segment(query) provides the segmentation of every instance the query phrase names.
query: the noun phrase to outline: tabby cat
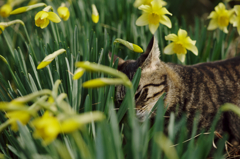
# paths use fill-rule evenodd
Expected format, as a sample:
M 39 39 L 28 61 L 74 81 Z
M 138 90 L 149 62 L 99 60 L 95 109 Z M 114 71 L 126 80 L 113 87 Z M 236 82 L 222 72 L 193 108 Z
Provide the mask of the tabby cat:
M 159 59 L 160 53 L 156 39 L 153 37 L 148 46 L 146 52 L 141 55 L 137 60 L 124 60 L 116 56 L 114 56 L 114 61 L 119 58 L 118 70 L 125 73 L 131 81 L 139 66 L 142 70 L 139 85 L 135 94 L 136 114 L 138 118 L 143 120 L 146 115 L 150 113 L 154 105 L 163 94 L 166 93 L 164 100 L 165 106 L 167 106 L 167 113 L 171 112 L 175 112 L 176 116 L 179 117 L 184 113 L 186 113 L 188 122 L 188 126 L 192 126 L 193 120 L 196 112 L 200 112 L 199 129 L 209 130 L 213 120 L 220 106 L 226 103 L 232 103 L 240 107 L 240 57 L 236 57 L 231 59 L 214 62 L 201 63 L 196 65 L 186 66 L 170 63 L 165 63 Z M 222 114 L 216 127 L 216 131 L 220 133 L 227 132 L 233 140 L 240 141 L 240 118 L 232 112 L 226 112 Z M 120 85 L 116 87 L 116 100 L 119 101 L 123 100 L 125 93 L 124 87 Z M 154 116 L 153 112 L 150 116 Z

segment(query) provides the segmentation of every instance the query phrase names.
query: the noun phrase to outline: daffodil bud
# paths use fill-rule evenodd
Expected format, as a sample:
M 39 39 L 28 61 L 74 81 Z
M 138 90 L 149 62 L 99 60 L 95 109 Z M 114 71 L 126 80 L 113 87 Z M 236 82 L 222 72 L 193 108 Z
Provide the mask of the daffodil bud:
M 11 111 L 13 112 L 8 112 L 6 113 L 6 117 L 10 118 L 8 119 L 11 120 L 11 128 L 13 131 L 17 131 L 18 129 L 17 121 L 21 122 L 24 125 L 26 125 L 30 119 L 31 117 L 30 113 L 27 111 Z
M 47 66 L 59 55 L 65 52 L 67 50 L 63 49 L 61 49 L 54 52 L 55 53 L 50 54 L 44 58 L 44 60 L 38 65 L 37 69 L 41 69 Z
M 46 6 L 46 4 L 44 3 L 37 3 L 37 4 L 26 6 L 18 8 L 14 10 L 10 13 L 11 15 L 16 14 L 18 14 L 29 11 L 30 10 L 40 7 Z
M 83 83 L 83 87 L 88 88 L 93 88 L 102 87 L 108 85 L 117 85 L 124 84 L 124 81 L 121 79 L 117 79 L 103 78 L 99 78 L 97 79 L 90 80 L 88 81 Z
M 99 14 L 95 5 L 96 4 L 92 4 L 92 20 L 94 23 L 98 23 L 99 19 Z
M 0 54 L 0 59 L 6 64 L 8 65 L 8 63 L 6 59 L 1 55 Z
M 85 71 L 86 70 L 82 68 L 78 68 L 75 72 L 73 76 L 73 80 L 77 80 L 77 79 L 81 78 Z
M 0 15 L 5 18 L 9 16 L 11 11 L 12 11 L 12 6 L 10 4 L 7 4 L 3 5 L 0 9 Z
M 124 45 L 131 50 L 135 52 L 142 53 L 143 51 L 143 49 L 137 45 L 124 40 L 118 38 L 116 39 L 115 39 L 114 43 L 120 43 Z
M 69 19 L 70 15 L 69 9 L 66 7 L 65 6 L 64 2 L 57 10 L 59 16 L 65 21 L 67 21 Z
M 132 84 L 128 77 L 123 73 L 116 70 L 112 68 L 105 66 L 97 64 L 91 63 L 87 61 L 83 61 L 85 62 L 78 62 L 75 64 L 77 68 L 78 67 L 85 69 L 86 71 L 97 72 L 102 72 L 119 78 L 122 80 L 124 85 L 128 87 L 132 87 Z

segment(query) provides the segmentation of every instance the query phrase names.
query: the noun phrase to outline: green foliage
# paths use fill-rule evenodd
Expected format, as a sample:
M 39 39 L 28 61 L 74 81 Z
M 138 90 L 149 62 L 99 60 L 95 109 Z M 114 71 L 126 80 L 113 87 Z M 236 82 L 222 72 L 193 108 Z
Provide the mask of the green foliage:
M 70 135 L 59 135 L 57 139 L 48 146 L 43 146 L 39 139 L 34 139 L 32 135 L 33 129 L 28 126 L 23 126 L 18 122 L 19 132 L 14 132 L 9 128 L 0 133 L 0 159 L 3 155 L 7 158 L 87 158 L 105 159 L 122 158 L 132 159 L 149 158 L 153 159 L 160 158 L 171 158 L 172 155 L 176 158 L 188 158 L 201 159 L 207 157 L 211 149 L 214 136 L 213 130 L 209 135 L 202 135 L 185 143 L 182 143 L 190 137 L 186 135 L 186 117 L 176 121 L 174 115 L 170 116 L 168 129 L 170 134 L 167 139 L 163 134 L 164 128 L 164 115 L 163 98 L 159 99 L 155 106 L 156 117 L 153 123 L 148 119 L 141 123 L 136 119 L 134 111 L 134 92 L 137 88 L 141 73 L 139 68 L 133 79 L 133 89 L 127 88 L 126 97 L 119 108 L 115 108 L 114 102 L 115 90 L 113 85 L 95 89 L 86 89 L 82 87 L 83 82 L 98 78 L 112 76 L 97 72 L 87 72 L 78 80 L 72 80 L 72 76 L 75 70 L 75 63 L 79 61 L 88 61 L 103 65 L 112 67 L 116 69 L 118 61 L 113 65 L 108 59 L 108 51 L 125 59 L 135 59 L 141 55 L 131 51 L 121 45 L 112 43 L 117 37 L 141 46 L 145 51 L 152 35 L 147 27 L 137 27 L 135 23 L 141 12 L 133 7 L 133 0 L 86 0 L 73 0 L 69 7 L 70 17 L 68 21 L 63 21 L 58 24 L 50 22 L 49 26 L 44 29 L 37 28 L 34 24 L 34 15 L 42 9 L 37 9 L 18 15 L 11 16 L 7 19 L 0 18 L 1 21 L 20 19 L 25 23 L 26 29 L 30 37 L 30 43 L 23 27 L 17 24 L 11 27 L 6 28 L 0 36 L 0 45 L 1 55 L 6 58 L 8 64 L 1 62 L 0 75 L 0 101 L 10 101 L 18 97 L 45 89 L 53 89 L 55 81 L 61 79 L 58 92 L 67 94 L 66 102 L 78 113 L 82 113 L 97 110 L 104 112 L 108 119 L 101 122 L 86 125 L 81 132 L 76 132 Z M 229 47 L 235 36 L 235 29 L 227 35 L 219 30 L 215 32 L 206 30 L 206 19 L 194 17 L 194 24 L 190 25 L 184 17 L 179 18 L 180 11 L 176 10 L 175 1 L 171 0 L 168 5 L 177 15 L 170 16 L 173 26 L 170 30 L 161 24 L 155 35 L 158 40 L 161 53 L 161 60 L 167 62 L 180 63 L 175 55 L 163 55 L 163 49 L 169 42 L 165 40 L 165 36 L 171 33 L 177 33 L 179 28 L 187 30 L 190 37 L 197 41 L 196 45 L 199 52 L 198 57 L 191 53 L 187 53 L 186 65 L 195 64 L 201 62 L 213 61 L 226 58 Z M 60 55 L 53 60 L 51 64 L 41 70 L 37 70 L 38 64 L 48 55 L 61 48 L 66 49 L 66 53 Z M 91 21 L 91 3 L 96 4 L 101 20 L 96 24 Z M 217 144 L 218 148 L 213 156 L 218 159 L 223 156 L 224 140 L 219 140 Z M 55 12 L 61 4 L 61 0 L 44 0 L 45 3 L 52 6 Z M 197 135 L 197 120 L 195 120 L 191 136 Z M 0 112 L 0 124 L 7 120 L 4 112 Z M 171 144 L 179 144 L 170 148 Z M 28 5 L 25 1 L 21 6 Z M 172 154 L 173 150 L 177 154 Z

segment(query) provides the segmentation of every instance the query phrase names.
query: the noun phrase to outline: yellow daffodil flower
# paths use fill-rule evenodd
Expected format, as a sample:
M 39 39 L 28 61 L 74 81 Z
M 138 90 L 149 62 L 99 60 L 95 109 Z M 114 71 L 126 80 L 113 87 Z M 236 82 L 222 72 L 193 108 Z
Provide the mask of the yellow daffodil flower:
M 2 34 L 3 30 L 4 32 L 5 27 L 0 25 L 0 34 Z
M 138 8 L 139 6 L 144 5 L 151 5 L 151 2 L 154 0 L 135 0 L 134 5 L 134 7 Z M 159 2 L 162 6 L 166 6 L 167 4 L 165 1 L 161 0 L 159 0 Z
M 26 125 L 30 119 L 31 118 L 31 114 L 30 116 L 29 112 L 25 111 L 10 111 L 12 112 L 7 112 L 6 115 L 6 117 L 8 117 L 10 121 L 11 119 L 11 128 L 13 131 L 17 131 L 18 129 L 17 121 L 21 122 L 24 125 Z
M 208 17 L 208 19 L 212 19 L 211 20 L 209 24 L 207 29 L 209 30 L 213 30 L 217 28 L 221 29 L 224 33 L 228 33 L 227 26 L 228 26 L 230 21 L 232 21 L 231 18 L 232 20 L 232 16 L 234 12 L 233 8 L 232 10 L 226 10 L 225 5 L 223 3 L 219 3 L 215 8 L 215 11 L 212 11 Z
M 159 0 L 153 0 L 151 3 L 151 5 L 142 5 L 138 8 L 143 11 L 143 14 L 137 19 L 136 24 L 136 25 L 140 26 L 149 25 L 149 28 L 152 34 L 154 34 L 157 29 L 159 25 L 159 23 L 163 23 L 162 24 L 167 26 L 167 27 L 171 28 L 172 26 L 170 19 L 164 14 L 167 14 L 172 15 L 166 8 L 162 7 L 162 5 L 157 1 Z
M 59 55 L 65 52 L 67 50 L 63 49 L 60 49 L 54 52 L 55 53 L 50 54 L 44 58 L 44 59 L 37 67 L 37 69 L 41 69 L 47 66 Z
M 92 4 L 92 20 L 94 23 L 98 23 L 99 19 L 99 14 L 95 5 L 96 4 Z
M 163 52 L 166 54 L 170 55 L 176 53 L 178 58 L 181 62 L 184 62 L 186 57 L 187 49 L 191 51 L 197 56 L 198 54 L 198 50 L 196 46 L 195 47 L 196 41 L 191 40 L 191 39 L 188 35 L 187 37 L 187 32 L 185 30 L 179 29 L 178 34 L 179 35 L 174 34 L 170 34 L 166 36 L 165 37 L 166 40 L 170 40 L 173 41 L 173 42 L 169 44 L 169 45 L 165 47 Z
M 102 87 L 108 85 L 117 85 L 124 84 L 124 81 L 122 79 L 118 78 L 114 79 L 108 78 L 100 78 L 91 80 L 88 81 L 83 83 L 83 87 L 88 88 L 95 88 Z
M 118 43 L 116 42 L 123 44 L 124 45 L 131 50 L 135 52 L 142 53 L 143 52 L 142 48 L 137 45 L 124 40 L 118 38 L 116 39 L 115 39 L 114 43 Z
M 7 4 L 3 5 L 0 9 L 0 15 L 5 18 L 9 16 L 11 11 L 12 11 L 12 6 L 10 4 Z
M 60 6 L 57 10 L 59 16 L 65 21 L 67 21 L 69 19 L 70 15 L 69 9 L 66 7 L 65 8 L 65 4 L 64 4 Z
M 237 15 L 232 15 L 234 16 L 230 19 L 230 23 L 232 23 L 234 27 L 237 27 L 237 30 L 240 36 L 240 5 L 236 5 L 234 6 L 234 10 L 236 14 Z
M 50 143 L 54 140 L 55 140 L 61 130 L 60 124 L 59 120 L 55 117 L 50 115 L 50 113 L 49 112 L 45 112 L 43 116 L 39 118 L 35 119 L 31 122 L 31 124 L 35 129 L 34 133 L 33 134 L 34 138 L 39 138 L 43 139 L 43 144 L 47 144 L 46 145 Z
M 48 26 L 49 22 L 49 20 L 55 23 L 59 23 L 61 20 L 56 13 L 53 12 L 41 11 L 37 13 L 35 17 L 35 24 L 37 27 L 41 27 L 41 29 L 46 28 Z
M 75 72 L 73 76 L 73 80 L 77 80 L 77 79 L 81 78 L 85 71 L 86 70 L 82 68 L 78 68 Z

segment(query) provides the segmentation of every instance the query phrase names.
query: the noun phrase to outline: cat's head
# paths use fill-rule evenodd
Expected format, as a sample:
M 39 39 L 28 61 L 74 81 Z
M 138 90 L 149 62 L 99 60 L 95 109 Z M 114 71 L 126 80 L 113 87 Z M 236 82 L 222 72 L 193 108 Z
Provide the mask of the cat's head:
M 119 58 L 118 66 L 118 70 L 126 74 L 131 81 L 136 71 L 140 67 L 141 69 L 141 76 L 137 90 L 135 94 L 136 114 L 139 119 L 144 119 L 145 116 L 150 113 L 155 104 L 167 89 L 167 77 L 164 63 L 160 61 L 159 57 L 160 55 L 159 46 L 158 48 L 157 40 L 153 37 L 150 42 L 145 52 L 136 60 L 126 60 L 126 61 L 119 57 L 115 55 L 113 61 L 115 62 L 116 59 Z M 119 103 L 122 101 L 125 95 L 125 87 L 119 84 L 116 88 L 116 99 Z M 109 53 L 109 58 L 111 58 L 111 53 Z

